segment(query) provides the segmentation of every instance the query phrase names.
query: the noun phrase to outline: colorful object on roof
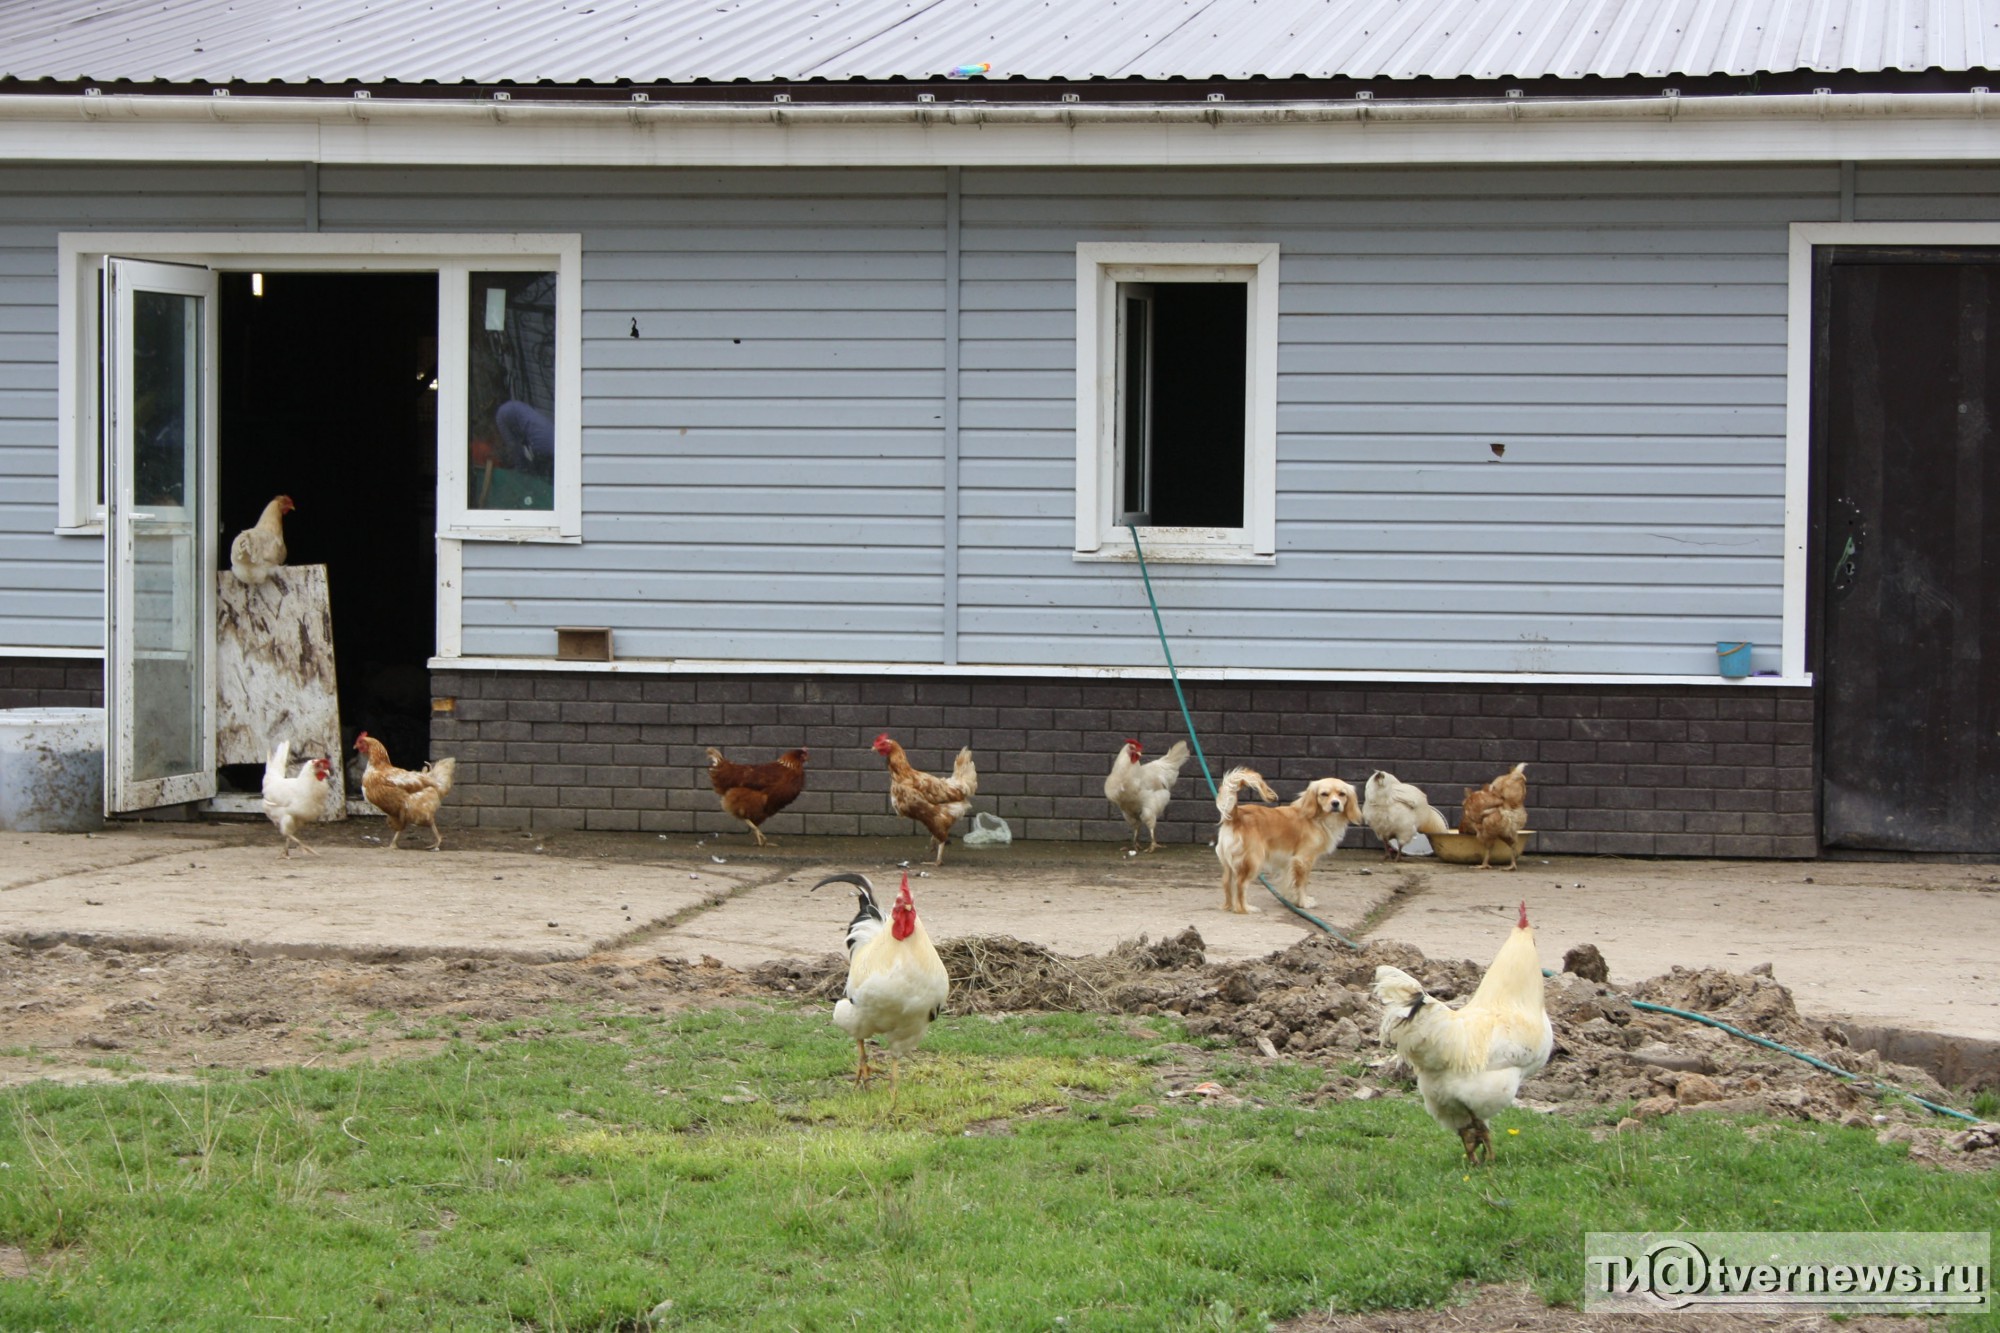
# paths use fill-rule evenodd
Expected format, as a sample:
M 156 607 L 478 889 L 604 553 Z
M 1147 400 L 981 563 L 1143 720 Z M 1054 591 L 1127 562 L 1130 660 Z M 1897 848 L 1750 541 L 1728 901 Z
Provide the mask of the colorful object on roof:
M 948 78 L 961 79 L 984 75 L 990 72 L 992 67 L 991 62 L 977 62 L 958 65 L 946 74 Z

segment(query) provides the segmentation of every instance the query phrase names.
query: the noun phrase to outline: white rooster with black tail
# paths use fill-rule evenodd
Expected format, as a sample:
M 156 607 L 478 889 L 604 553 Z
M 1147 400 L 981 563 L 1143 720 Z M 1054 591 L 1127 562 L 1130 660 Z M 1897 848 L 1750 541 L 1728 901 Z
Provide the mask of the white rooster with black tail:
M 844 997 L 835 1004 L 833 1022 L 856 1040 L 859 1059 L 855 1079 L 857 1086 L 865 1085 L 874 1072 L 867 1044 L 872 1037 L 890 1054 L 891 1106 L 895 1104 L 898 1059 L 914 1050 L 941 1011 L 949 992 L 949 975 L 915 910 L 906 872 L 886 923 L 869 880 L 860 874 L 846 873 L 829 876 L 812 887 L 838 882 L 853 884 L 858 888 L 858 910 L 847 926 L 846 945 L 850 966 Z

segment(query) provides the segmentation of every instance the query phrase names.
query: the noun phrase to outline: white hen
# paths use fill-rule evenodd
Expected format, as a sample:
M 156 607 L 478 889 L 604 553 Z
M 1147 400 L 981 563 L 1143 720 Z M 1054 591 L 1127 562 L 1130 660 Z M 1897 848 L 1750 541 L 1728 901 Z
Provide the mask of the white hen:
M 1512 1103 L 1522 1082 L 1545 1065 L 1553 1051 L 1553 1030 L 1544 1005 L 1544 985 L 1534 939 L 1523 901 L 1518 922 L 1467 1004 L 1455 1011 L 1426 993 L 1418 980 L 1387 964 L 1377 968 L 1372 992 L 1384 1008 L 1379 1039 L 1392 1046 L 1417 1073 L 1418 1088 L 1433 1119 L 1459 1135 L 1469 1163 L 1493 1156 L 1488 1119 Z
M 1105 795 L 1122 813 L 1132 830 L 1133 847 L 1137 849 L 1142 831 L 1148 840 L 1147 850 L 1157 850 L 1156 821 L 1171 799 L 1172 790 L 1191 752 L 1186 741 L 1176 741 L 1162 758 L 1142 763 L 1143 746 L 1137 739 L 1128 739 L 1122 747 L 1104 786 Z
M 283 528 L 284 515 L 293 511 L 296 507 L 288 495 L 280 495 L 269 501 L 256 525 L 237 534 L 230 547 L 231 570 L 245 584 L 260 584 L 269 579 L 275 570 L 284 566 L 288 555 Z
M 859 906 L 847 929 L 846 944 L 850 966 L 844 997 L 835 1004 L 833 1022 L 856 1040 L 858 1050 L 857 1085 L 866 1084 L 873 1072 L 866 1043 L 873 1037 L 891 1054 L 891 1105 L 896 1097 L 897 1059 L 913 1051 L 940 1013 L 949 992 L 949 975 L 916 913 L 906 872 L 886 924 L 866 876 L 847 873 L 830 876 L 812 887 L 840 881 L 858 886 Z
M 315 851 L 296 836 L 299 824 L 317 822 L 324 818 L 330 789 L 331 763 L 323 758 L 306 761 L 295 776 L 287 776 L 290 741 L 279 742 L 267 762 L 261 790 L 263 811 L 285 838 L 283 855 L 289 858 L 293 844 L 314 855 Z
M 1422 789 L 1398 780 L 1393 774 L 1379 770 L 1372 773 L 1364 788 L 1363 821 L 1383 842 L 1385 859 L 1400 860 L 1406 846 L 1416 835 L 1448 832 L 1453 826 L 1430 804 Z

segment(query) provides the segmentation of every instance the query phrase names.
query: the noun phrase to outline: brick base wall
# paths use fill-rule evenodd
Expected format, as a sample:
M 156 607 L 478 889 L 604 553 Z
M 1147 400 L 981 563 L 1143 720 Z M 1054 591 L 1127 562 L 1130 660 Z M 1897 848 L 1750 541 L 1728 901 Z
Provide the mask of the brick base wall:
M 47 707 L 101 707 L 103 703 L 103 670 L 101 661 L 94 659 L 0 657 L 0 709 Z
M 1026 839 L 1120 841 L 1129 835 L 1101 788 L 1123 737 L 1138 737 L 1155 756 L 1185 731 L 1169 684 L 1152 681 L 673 676 L 446 671 L 434 673 L 434 694 L 455 704 L 432 718 L 432 753 L 460 759 L 453 818 L 482 826 L 684 832 L 743 829 L 721 813 L 706 779 L 705 745 L 753 763 L 800 744 L 811 749 L 806 792 L 769 826 L 771 833 L 921 835 L 888 809 L 884 763 L 867 746 L 883 730 L 903 743 L 917 767 L 944 773 L 960 744 L 972 745 L 981 777 L 977 808 L 998 812 Z M 1422 787 L 1454 819 L 1462 790 L 1526 760 L 1532 826 L 1546 852 L 1802 858 L 1817 855 L 1811 691 L 1760 687 L 1472 686 L 1198 683 L 1186 687 L 1204 750 L 1216 774 L 1238 762 L 1258 767 L 1287 800 L 1312 778 L 1336 775 L 1359 787 L 1380 767 Z M 1216 812 L 1192 760 L 1158 829 L 1162 842 L 1208 842 Z M 1371 845 L 1358 828 L 1344 846 Z

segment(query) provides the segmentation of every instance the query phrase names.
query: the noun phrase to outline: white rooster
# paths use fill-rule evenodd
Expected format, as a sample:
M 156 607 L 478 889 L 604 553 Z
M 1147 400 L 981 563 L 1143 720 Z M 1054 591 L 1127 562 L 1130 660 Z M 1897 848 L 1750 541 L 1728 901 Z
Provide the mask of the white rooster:
M 1364 787 L 1363 821 L 1383 841 L 1384 859 L 1400 860 L 1408 843 L 1417 835 L 1449 832 L 1453 826 L 1429 802 L 1424 792 L 1413 785 L 1399 781 L 1393 774 L 1379 770 L 1372 773 Z
M 1486 1121 L 1512 1103 L 1522 1082 L 1545 1066 L 1553 1050 L 1553 1029 L 1545 1010 L 1543 976 L 1523 901 L 1518 922 L 1469 1001 L 1455 1011 L 1426 993 L 1416 978 L 1387 964 L 1377 968 L 1372 992 L 1384 1008 L 1380 1026 L 1380 1041 L 1393 1047 L 1414 1070 L 1427 1110 L 1438 1123 L 1460 1135 L 1468 1163 L 1492 1159 L 1491 1136 Z
M 319 822 L 325 815 L 330 788 L 331 762 L 324 758 L 309 760 L 302 764 L 297 775 L 288 776 L 290 741 L 285 739 L 276 746 L 267 762 L 261 790 L 263 811 L 285 837 L 283 856 L 289 858 L 293 844 L 314 855 L 315 851 L 295 835 L 298 824 Z
M 833 1022 L 856 1040 L 859 1058 L 855 1079 L 857 1086 L 866 1084 L 873 1073 L 867 1042 L 875 1037 L 890 1055 L 891 1107 L 895 1105 L 898 1059 L 914 1050 L 941 1011 L 949 992 L 949 975 L 916 912 L 906 872 L 886 924 L 869 880 L 860 874 L 844 873 L 823 878 L 813 889 L 838 881 L 858 886 L 859 908 L 847 927 L 846 944 L 850 965 L 844 997 L 835 1004 Z
M 1127 739 L 1121 749 L 1104 786 L 1105 795 L 1122 813 L 1132 830 L 1133 848 L 1137 849 L 1142 831 L 1149 842 L 1148 851 L 1157 849 L 1156 821 L 1171 799 L 1172 791 L 1189 756 L 1189 745 L 1184 741 L 1176 741 L 1162 758 L 1142 763 L 1143 746 L 1137 739 Z

